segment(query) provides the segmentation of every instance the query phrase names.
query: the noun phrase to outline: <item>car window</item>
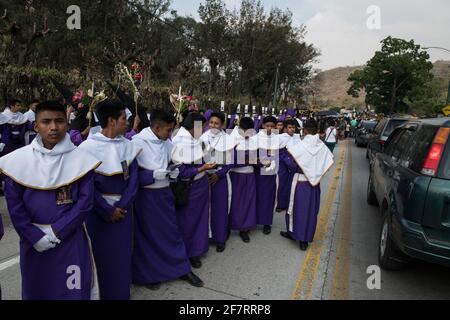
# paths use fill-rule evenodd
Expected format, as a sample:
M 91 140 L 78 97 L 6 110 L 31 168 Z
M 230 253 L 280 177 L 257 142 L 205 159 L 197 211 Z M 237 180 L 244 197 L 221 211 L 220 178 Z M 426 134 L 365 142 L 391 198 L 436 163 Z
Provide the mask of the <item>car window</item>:
M 391 135 L 385 145 L 384 154 L 385 154 L 389 156 L 393 156 L 394 152 L 399 148 L 398 143 L 398 142 L 403 134 L 403 130 L 399 129 L 398 129 Z
M 407 152 L 412 142 L 412 138 L 415 132 L 415 131 L 407 129 L 401 129 L 402 133 L 401 135 L 396 142 L 396 148 L 393 149 L 392 156 L 393 160 L 397 161 L 400 160 L 401 155 Z
M 362 128 L 363 127 L 368 130 L 373 129 L 376 127 L 377 123 L 378 122 L 365 122 L 362 124 Z
M 440 165 L 440 168 L 442 168 L 438 173 L 439 178 L 446 179 L 450 179 L 450 138 L 447 142 L 446 150 L 444 152 L 444 157 Z
M 410 139 L 407 150 L 401 155 L 400 163 L 403 167 L 408 168 L 420 174 L 424 162 L 437 131 L 439 127 L 433 126 L 427 126 L 425 125 L 420 128 L 417 131 Z
M 378 136 L 382 131 L 384 127 L 387 120 L 385 119 L 384 119 L 379 122 L 379 123 L 376 127 L 374 131 Z
M 395 129 L 404 123 L 408 121 L 409 120 L 402 120 L 398 119 L 394 120 L 391 119 L 387 124 L 385 129 L 383 133 L 382 134 L 384 137 L 388 137 Z

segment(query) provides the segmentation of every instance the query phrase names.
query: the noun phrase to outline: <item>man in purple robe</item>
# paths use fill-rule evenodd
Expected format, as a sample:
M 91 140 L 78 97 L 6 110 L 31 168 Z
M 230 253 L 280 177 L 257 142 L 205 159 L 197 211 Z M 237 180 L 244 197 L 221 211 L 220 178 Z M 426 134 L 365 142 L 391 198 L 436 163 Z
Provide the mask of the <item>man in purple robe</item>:
M 231 135 L 235 137 L 237 146 L 235 152 L 235 163 L 233 167 L 230 171 L 230 175 L 232 188 L 232 196 L 229 220 L 229 226 L 230 230 L 238 231 L 243 242 L 248 243 L 250 242 L 249 232 L 256 229 L 257 225 L 256 181 L 254 167 L 257 163 L 257 145 L 251 136 L 255 134 L 254 127 L 254 123 L 252 119 L 248 117 L 241 118 L 238 129 L 237 127 Z
M 279 147 L 279 136 L 273 132 L 275 130 L 277 119 L 272 116 L 268 116 L 263 119 L 263 126 L 261 131 L 256 136 L 258 143 L 258 164 L 255 175 L 256 179 L 257 203 L 257 225 L 263 225 L 263 233 L 268 236 L 271 232 L 271 227 L 273 223 L 273 215 L 275 210 L 277 190 L 277 163 Z
M 183 125 L 173 139 L 174 148 L 172 152 L 172 160 L 175 164 L 180 165 L 179 169 L 180 173 L 178 178 L 187 182 L 191 182 L 191 186 L 189 190 L 188 201 L 186 206 L 176 208 L 178 224 L 180 228 L 192 267 L 199 269 L 202 265 L 200 258 L 209 250 L 208 222 L 209 220 L 209 187 L 208 178 L 206 174 L 207 171 L 215 168 L 216 164 L 203 163 L 203 150 L 201 141 L 198 139 L 201 137 L 205 120 L 203 116 L 195 112 L 189 114 L 183 121 Z
M 291 140 L 300 141 L 300 136 L 297 134 L 295 134 L 296 128 L 296 121 L 293 119 L 284 121 L 284 129 L 285 133 L 281 134 L 280 138 L 279 167 L 278 175 L 279 181 L 277 197 L 277 207 L 276 211 L 279 212 L 286 211 L 289 205 L 289 201 L 292 183 L 293 178 L 296 172 L 290 169 L 289 165 L 292 161 L 286 147 L 290 142 Z
M 172 143 L 168 140 L 172 134 L 176 120 L 174 116 L 162 110 L 153 110 L 150 127 L 144 129 L 137 135 L 133 137 L 132 143 L 142 150 L 137 159 L 139 167 L 139 184 L 140 188 L 135 202 L 134 241 L 134 248 L 132 260 L 132 268 L 133 284 L 144 285 L 153 290 L 159 288 L 160 283 L 180 278 L 188 282 L 195 287 L 203 287 L 203 282 L 192 271 L 184 242 L 177 221 L 174 196 L 170 187 L 170 180 L 176 179 L 179 173 L 178 169 L 169 170 L 170 156 L 172 149 Z
M 212 113 L 208 124 L 209 130 L 202 135 L 201 140 L 206 146 L 207 152 L 210 162 L 217 163 L 218 167 L 208 172 L 210 187 L 210 228 L 212 241 L 216 243 L 216 252 L 224 252 L 229 230 L 228 224 L 230 201 L 229 179 L 228 172 L 231 168 L 234 145 L 234 139 L 226 134 L 223 130 L 225 123 L 225 115 L 221 112 Z
M 28 145 L 33 141 L 37 134 L 34 130 L 35 118 L 35 113 L 36 107 L 39 103 L 39 101 L 35 99 L 31 103 L 28 111 L 24 113 L 24 115 L 28 120 L 29 121 L 27 131 L 25 134 L 25 145 Z
M 20 238 L 20 266 L 22 278 L 22 298 L 29 300 L 87 300 L 95 298 L 98 293 L 94 262 L 87 234 L 84 225 L 85 218 L 93 210 L 94 170 L 99 165 L 99 161 L 86 152 L 75 147 L 67 133 L 68 125 L 64 107 L 57 102 L 47 101 L 38 105 L 36 109 L 36 120 L 35 129 L 38 135 L 31 144 L 5 156 L 0 159 L 0 168 L 5 178 L 5 196 L 12 223 Z
M 132 205 L 138 191 L 138 167 L 136 158 L 141 150 L 123 136 L 127 127 L 125 108 L 121 102 L 106 100 L 97 106 L 97 112 L 102 131 L 91 136 L 78 147 L 89 152 L 103 163 L 95 171 L 94 211 L 87 218 L 87 226 L 93 245 L 93 250 L 98 272 L 100 295 L 101 300 L 126 300 L 130 298 L 132 248 L 132 231 L 133 227 L 132 210 Z
M 23 114 L 20 111 L 22 107 L 20 100 L 11 100 L 9 107 L 2 113 L 8 118 L 7 122 L 2 127 L 1 138 L 1 142 L 6 145 L 3 150 L 0 154 L 2 156 L 6 155 L 24 146 L 25 146 L 25 134 L 30 128 L 30 124 L 27 117 Z
M 290 143 L 287 148 L 293 160 L 285 159 L 290 168 L 296 172 L 291 189 L 290 204 L 286 217 L 287 232 L 281 231 L 280 234 L 284 237 L 295 241 L 299 241 L 301 250 L 305 251 L 314 238 L 320 206 L 320 180 L 331 167 L 333 164 L 333 156 L 325 144 L 321 141 L 317 132 L 317 123 L 313 120 L 309 120 L 305 125 L 305 138 L 298 143 Z

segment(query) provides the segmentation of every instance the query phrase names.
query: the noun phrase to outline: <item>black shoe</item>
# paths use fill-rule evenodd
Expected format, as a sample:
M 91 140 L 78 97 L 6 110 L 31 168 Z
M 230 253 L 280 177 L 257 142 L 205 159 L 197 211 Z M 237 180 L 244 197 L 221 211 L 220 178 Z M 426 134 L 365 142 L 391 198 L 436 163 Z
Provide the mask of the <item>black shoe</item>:
M 290 233 L 283 231 L 281 231 L 280 234 L 281 236 L 290 240 L 296 241 L 290 234 Z
M 216 247 L 216 251 L 220 253 L 223 252 L 224 252 L 225 248 L 225 244 L 217 244 Z
M 191 272 L 186 275 L 181 277 L 180 279 L 184 281 L 186 281 L 190 284 L 195 287 L 203 287 L 204 285 L 203 281 L 197 276 L 193 273 Z
M 161 283 L 153 283 L 145 285 L 146 288 L 153 291 L 159 290 L 161 286 Z
M 263 234 L 268 235 L 271 233 L 271 226 L 269 225 L 265 225 L 263 229 Z
M 248 243 L 250 242 L 250 238 L 248 232 L 249 231 L 241 231 L 240 234 L 240 236 L 243 242 Z
M 308 249 L 308 242 L 300 242 L 300 250 L 305 251 Z
M 282 212 L 287 211 L 287 209 L 277 208 L 276 211 L 277 213 L 281 213 Z
M 193 257 L 189 259 L 192 267 L 198 269 L 202 267 L 202 265 L 201 261 L 199 257 Z

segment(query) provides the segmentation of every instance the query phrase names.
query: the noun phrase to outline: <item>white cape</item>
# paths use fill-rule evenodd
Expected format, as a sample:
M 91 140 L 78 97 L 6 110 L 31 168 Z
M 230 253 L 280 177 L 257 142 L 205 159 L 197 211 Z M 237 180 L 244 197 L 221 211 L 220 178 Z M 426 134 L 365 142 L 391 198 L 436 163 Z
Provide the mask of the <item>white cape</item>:
M 236 140 L 232 137 L 223 131 L 217 132 L 217 130 L 209 130 L 201 136 L 200 140 L 206 145 L 205 154 L 206 162 L 212 163 L 216 163 L 220 165 L 229 164 L 233 164 L 234 149 L 236 145 Z
M 95 135 L 89 136 L 87 140 L 77 147 L 90 153 L 103 163 L 96 169 L 97 173 L 107 176 L 111 176 L 124 173 L 122 164 L 125 160 L 127 165 L 129 167 L 143 149 L 138 147 L 122 136 L 111 139 L 106 137 L 101 133 L 96 133 Z
M 202 141 L 199 139 L 194 139 L 190 133 L 183 127 L 181 127 L 176 135 L 172 140 L 174 146 L 172 152 L 171 156 L 174 163 L 181 164 L 201 164 L 203 158 L 203 154 Z
M 6 108 L 2 114 L 5 116 L 6 123 L 8 123 L 12 125 L 21 125 L 27 122 L 28 122 L 28 118 L 23 114 L 19 112 L 14 113 L 9 109 L 11 108 Z
M 59 143 L 51 150 L 44 148 L 40 135 L 37 135 L 31 144 L 0 158 L 0 171 L 18 183 L 29 188 L 43 190 L 54 190 L 70 184 L 78 180 L 100 165 L 100 161 L 85 151 L 77 149 L 70 139 L 70 137 L 67 133 L 64 140 Z
M 159 139 L 153 132 L 150 128 L 146 128 L 132 138 L 132 143 L 143 150 L 138 156 L 137 159 L 139 166 L 147 170 L 167 169 L 171 160 L 170 155 L 173 148 L 173 144 L 169 140 L 165 141 Z
M 255 137 L 255 135 L 252 136 L 250 135 L 256 131 L 250 129 L 251 133 L 247 132 L 245 133 L 249 136 L 243 137 L 240 133 L 244 134 L 240 128 L 236 126 L 230 135 L 230 136 L 234 138 L 236 146 L 236 150 L 241 151 L 254 151 L 258 150 L 258 141 Z
M 35 122 L 35 113 L 34 111 L 30 109 L 29 111 L 28 109 L 28 111 L 24 113 L 24 115 L 28 120 L 30 122 Z
M 295 134 L 292 136 L 286 133 L 282 134 L 281 134 L 279 138 L 280 142 L 280 149 L 286 148 L 289 144 L 294 143 L 294 144 L 299 143 L 301 139 L 299 134 Z
M 291 143 L 287 146 L 288 150 L 297 163 L 312 186 L 317 186 L 325 174 L 332 166 L 334 162 L 333 159 L 333 155 L 325 144 L 320 140 L 319 135 L 308 135 L 298 143 Z

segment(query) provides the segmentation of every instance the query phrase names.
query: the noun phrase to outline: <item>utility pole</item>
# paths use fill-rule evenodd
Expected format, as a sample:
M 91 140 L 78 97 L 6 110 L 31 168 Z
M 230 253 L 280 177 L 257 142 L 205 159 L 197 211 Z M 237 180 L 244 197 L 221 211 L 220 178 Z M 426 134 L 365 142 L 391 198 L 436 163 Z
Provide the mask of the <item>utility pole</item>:
M 277 66 L 275 78 L 275 84 L 274 89 L 273 102 L 272 104 L 274 109 L 278 110 L 277 105 L 278 91 L 278 84 L 279 70 L 280 64 L 277 65 Z

